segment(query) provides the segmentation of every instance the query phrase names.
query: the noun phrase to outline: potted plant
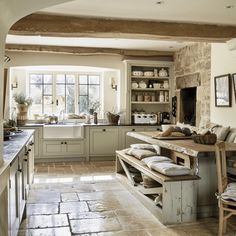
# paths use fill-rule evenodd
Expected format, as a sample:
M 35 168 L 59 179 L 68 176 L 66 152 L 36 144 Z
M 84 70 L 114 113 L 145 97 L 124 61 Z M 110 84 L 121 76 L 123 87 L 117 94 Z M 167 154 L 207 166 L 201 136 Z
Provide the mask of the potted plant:
M 14 94 L 13 97 L 14 101 L 16 102 L 18 111 L 17 114 L 17 121 L 18 125 L 23 125 L 25 124 L 28 117 L 27 115 L 29 106 L 31 105 L 33 100 L 30 97 L 26 98 L 26 96 L 22 93 L 18 93 L 20 94 Z
M 97 101 L 89 101 L 89 114 L 92 115 L 93 115 L 93 113 L 99 109 L 101 104 L 100 104 L 99 100 L 95 100 Z

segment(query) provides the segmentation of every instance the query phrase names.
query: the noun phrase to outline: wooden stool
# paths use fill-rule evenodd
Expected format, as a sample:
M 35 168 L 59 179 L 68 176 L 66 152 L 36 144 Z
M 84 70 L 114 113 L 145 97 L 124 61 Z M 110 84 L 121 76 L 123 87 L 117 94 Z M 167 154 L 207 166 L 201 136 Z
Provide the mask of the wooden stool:
M 222 234 L 226 232 L 227 219 L 233 215 L 236 215 L 236 201 L 230 199 L 230 195 L 228 199 L 225 198 L 224 193 L 226 193 L 226 189 L 228 185 L 227 171 L 226 158 L 226 154 L 227 144 L 223 142 L 220 142 L 215 145 L 216 147 L 216 165 L 217 169 L 218 185 L 218 190 L 217 197 L 218 195 L 219 216 L 219 231 L 218 236 L 224 235 Z M 236 195 L 235 193 L 231 196 L 235 199 L 236 199 Z M 236 183 L 232 183 L 235 184 L 235 190 L 236 188 Z

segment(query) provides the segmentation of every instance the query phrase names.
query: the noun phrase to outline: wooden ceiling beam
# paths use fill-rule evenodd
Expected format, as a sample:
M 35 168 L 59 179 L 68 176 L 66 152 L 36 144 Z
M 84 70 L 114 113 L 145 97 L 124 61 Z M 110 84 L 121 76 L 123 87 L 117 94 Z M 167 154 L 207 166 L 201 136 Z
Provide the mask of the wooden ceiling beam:
M 11 44 L 7 44 L 5 48 L 6 52 L 12 51 L 17 52 L 35 52 L 56 53 L 66 54 L 81 55 L 120 55 L 124 56 L 143 57 L 168 57 L 172 58 L 173 56 L 173 52 L 159 51 L 134 50 L 126 49 L 101 48 L 79 47 L 58 46 L 38 45 L 29 45 Z
M 223 42 L 236 37 L 236 27 L 228 25 L 227 26 L 221 25 L 199 24 L 188 23 L 166 22 L 148 21 L 140 20 L 118 19 L 96 18 L 65 16 L 38 14 L 32 14 L 23 18 L 14 24 L 10 29 L 9 34 L 20 35 L 35 35 L 61 37 L 95 37 L 118 38 L 150 39 L 176 40 L 191 41 L 219 42 Z

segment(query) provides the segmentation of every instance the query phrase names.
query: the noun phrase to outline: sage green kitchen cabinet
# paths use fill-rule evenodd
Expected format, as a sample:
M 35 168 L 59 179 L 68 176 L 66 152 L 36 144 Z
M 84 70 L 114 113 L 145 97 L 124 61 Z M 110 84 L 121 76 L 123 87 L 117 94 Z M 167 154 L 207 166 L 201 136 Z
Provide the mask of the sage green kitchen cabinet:
M 27 169 L 24 162 L 25 150 L 24 152 L 24 148 L 18 155 L 15 159 L 10 165 L 10 171 L 9 192 L 9 218 L 10 228 L 9 226 L 11 236 L 16 236 L 19 228 L 20 223 L 24 213 L 26 200 L 25 189 L 26 185 L 24 176 L 27 175 Z
M 85 154 L 85 147 L 84 140 L 44 140 L 43 143 L 43 156 L 44 158 L 51 157 L 51 158 L 56 157 L 62 158 L 65 157 L 77 157 L 84 156 Z
M 26 127 L 20 127 L 20 129 L 32 129 L 36 132 L 34 132 L 34 137 L 33 141 L 34 145 L 34 158 L 36 159 L 41 158 L 42 154 L 42 150 L 41 146 L 42 148 L 43 134 L 43 127 L 37 127 L 29 126 L 31 127 L 24 126 Z
M 9 232 L 10 236 L 16 236 L 19 228 L 20 222 L 20 216 L 19 211 L 20 213 L 19 204 L 19 194 L 18 183 L 19 179 L 18 168 L 18 158 L 16 158 L 16 160 L 10 164 L 10 171 L 9 190 Z
M 118 127 L 104 126 L 100 126 L 98 127 L 89 127 L 89 156 L 115 156 L 115 151 L 119 149 L 119 136 Z
M 124 127 L 119 127 L 119 143 L 120 141 L 119 149 L 122 149 L 129 148 L 131 144 L 138 143 L 143 143 L 143 142 L 134 138 L 130 137 L 126 135 L 129 132 L 141 132 L 145 131 L 145 129 L 144 127 L 130 126 L 122 126 Z
M 26 202 L 30 186 L 33 180 L 34 172 L 34 135 L 29 140 L 23 147 L 15 158 L 10 164 L 10 171 L 8 191 L 8 200 L 9 198 L 8 207 L 9 217 L 8 222 L 9 236 L 16 236 L 22 219 L 26 217 Z

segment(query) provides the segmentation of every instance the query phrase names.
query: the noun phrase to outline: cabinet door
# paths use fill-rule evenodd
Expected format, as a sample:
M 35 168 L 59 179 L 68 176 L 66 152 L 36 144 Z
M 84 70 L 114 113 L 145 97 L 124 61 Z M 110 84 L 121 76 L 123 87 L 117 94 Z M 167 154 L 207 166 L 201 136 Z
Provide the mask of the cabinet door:
M 22 150 L 19 155 L 18 158 L 18 173 L 17 178 L 18 178 L 17 182 L 18 184 L 18 188 L 19 196 L 18 194 L 19 207 L 20 213 L 19 211 L 20 221 L 22 218 L 25 206 L 26 200 L 27 179 L 27 163 L 25 157 L 25 150 Z
M 41 146 L 40 144 L 42 136 L 42 129 L 44 128 L 35 128 L 34 131 L 35 129 L 34 138 L 34 154 L 35 158 L 39 158 L 40 156 L 40 146 Z
M 84 140 L 72 141 L 68 140 L 70 141 L 65 141 L 65 145 L 67 156 L 84 156 L 85 154 L 85 147 Z
M 18 231 L 20 222 L 19 218 L 19 211 L 20 211 L 19 207 L 18 194 L 19 196 L 18 187 L 18 159 L 16 159 L 10 166 L 10 175 L 9 194 L 9 223 L 10 235 L 12 236 L 16 236 Z
M 127 133 L 130 132 L 143 132 L 145 130 L 144 127 L 139 127 L 132 126 L 128 127 L 120 127 L 120 149 L 122 149 L 129 148 L 131 144 L 138 143 L 143 143 L 143 141 L 136 139 L 132 137 L 127 136 Z
M 66 154 L 64 144 L 65 146 L 64 141 L 44 141 L 43 144 L 43 156 L 64 156 Z
M 97 128 L 90 128 L 90 146 L 89 148 L 90 152 L 90 156 L 115 156 L 115 151 L 118 150 L 118 127 L 101 127 Z
M 35 130 L 33 144 L 34 142 L 34 157 L 36 158 L 40 158 L 42 153 L 41 152 L 41 148 L 40 148 L 42 144 L 42 139 L 43 133 L 42 135 L 43 129 L 42 127 L 30 127 L 30 129 L 34 129 Z M 20 127 L 20 129 L 29 129 L 29 126 L 28 128 L 26 127 Z
M 33 183 L 34 171 L 34 146 L 35 148 L 34 142 L 34 138 L 32 137 L 30 141 L 27 143 L 26 148 L 26 152 L 25 156 L 26 154 L 27 166 L 27 183 L 29 186 Z

